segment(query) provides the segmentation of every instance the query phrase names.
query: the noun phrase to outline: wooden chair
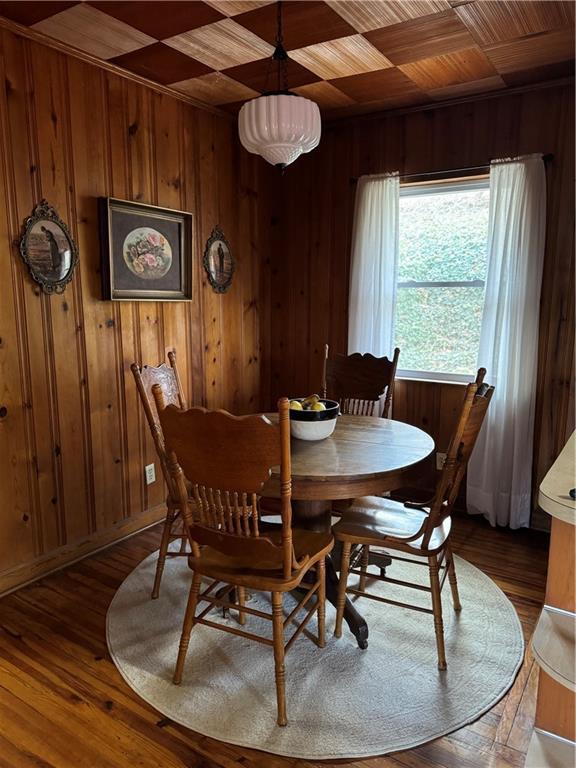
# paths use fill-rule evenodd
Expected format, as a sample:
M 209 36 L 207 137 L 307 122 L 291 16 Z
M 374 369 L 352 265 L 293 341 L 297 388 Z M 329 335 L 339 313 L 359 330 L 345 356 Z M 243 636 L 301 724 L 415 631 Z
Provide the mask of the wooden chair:
M 377 358 L 370 354 L 355 353 L 347 356 L 340 353 L 330 359 L 328 343 L 326 346 L 323 373 L 322 396 L 337 400 L 340 404 L 342 413 L 346 414 L 371 416 L 380 415 L 389 419 L 391 407 L 395 377 L 400 350 L 395 348 L 392 361 L 385 357 Z
M 390 418 L 396 371 L 400 352 L 399 348 L 395 348 L 392 361 L 386 357 L 378 358 L 368 353 L 364 354 L 356 353 L 349 355 L 338 354 L 330 359 L 329 354 L 329 345 L 325 344 L 322 391 L 323 396 L 336 400 L 340 403 L 341 412 L 345 414 L 365 416 L 380 416 Z M 362 561 L 365 568 L 370 564 L 377 564 L 383 576 L 391 562 L 385 553 L 373 553 L 371 556 L 367 547 L 362 552 Z M 352 500 L 342 500 L 333 504 L 333 512 L 337 515 L 344 513 L 349 507 Z
M 433 614 L 435 628 L 439 670 L 446 670 L 442 614 L 441 590 L 448 575 L 455 611 L 461 610 L 453 556 L 450 544 L 451 514 L 466 467 L 485 416 L 494 388 L 483 383 L 485 369 L 479 369 L 475 382 L 468 385 L 457 426 L 454 432 L 434 497 L 422 505 L 408 502 L 404 503 L 378 497 L 366 497 L 355 500 L 346 514 L 333 528 L 336 541 L 342 543 L 341 565 L 335 636 L 340 638 L 346 593 Z M 385 598 L 366 591 L 367 568 L 362 557 L 362 549 L 373 547 L 384 547 L 391 558 L 429 566 L 430 587 L 381 576 L 368 575 L 375 580 L 431 592 L 432 608 L 425 608 Z M 350 572 L 361 577 L 357 589 L 346 586 Z M 427 559 L 423 561 L 407 558 L 406 554 Z M 355 568 L 360 560 L 360 568 Z
M 165 407 L 161 386 L 154 386 L 153 390 L 166 443 L 169 468 L 173 482 L 177 487 L 186 530 L 192 549 L 189 562 L 193 575 L 173 681 L 180 684 L 191 632 L 195 625 L 201 624 L 273 646 L 277 697 L 277 723 L 286 726 L 284 655 L 315 613 L 318 624 L 317 646 L 323 647 L 325 642 L 325 558 L 333 546 L 332 534 L 291 529 L 291 477 L 289 403 L 285 397 L 279 401 L 279 424 L 273 424 L 263 415 L 234 416 L 224 411 L 210 412 L 200 407 L 183 412 L 172 406 Z M 281 513 L 282 524 L 275 530 L 260 530 L 260 493 L 272 467 L 280 465 Z M 238 611 L 239 624 L 244 626 L 247 614 L 272 621 L 272 640 L 238 628 L 210 621 L 206 616 L 215 607 L 226 607 Z M 245 597 L 246 590 L 271 592 L 272 613 L 247 607 Z M 299 586 L 311 569 L 310 579 L 303 584 L 304 596 L 286 618 L 283 614 L 283 595 Z M 303 607 L 307 613 L 285 644 L 284 633 Z M 198 522 L 191 515 L 186 480 L 190 482 L 198 516 Z M 212 582 L 200 593 L 202 577 Z M 202 602 L 209 604 L 197 614 L 197 605 Z
M 151 598 L 157 599 L 170 541 L 181 538 L 180 554 L 185 554 L 186 540 L 185 532 L 174 534 L 173 527 L 180 514 L 180 504 L 177 490 L 169 473 L 162 431 L 152 390 L 154 385 L 159 385 L 162 390 L 165 402 L 175 405 L 184 410 L 187 406 L 178 372 L 175 351 L 169 351 L 168 356 L 170 367 L 163 363 L 155 367 L 145 365 L 141 368 L 134 362 L 131 368 L 157 453 L 161 468 L 168 490 L 166 503 L 167 509 Z

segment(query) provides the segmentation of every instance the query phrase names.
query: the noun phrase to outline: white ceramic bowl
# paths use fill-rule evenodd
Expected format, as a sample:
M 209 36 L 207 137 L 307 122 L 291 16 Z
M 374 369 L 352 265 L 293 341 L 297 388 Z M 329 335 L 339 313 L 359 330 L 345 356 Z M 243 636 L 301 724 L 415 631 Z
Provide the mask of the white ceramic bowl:
M 323 411 L 312 411 L 290 410 L 290 424 L 292 437 L 303 440 L 312 441 L 323 440 L 330 436 L 334 431 L 339 413 L 339 404 L 335 401 L 321 399 L 327 409 Z
M 303 440 L 312 441 L 323 440 L 330 436 L 334 431 L 336 424 L 336 418 L 326 421 L 309 422 L 299 421 L 291 421 L 291 433 L 292 437 Z

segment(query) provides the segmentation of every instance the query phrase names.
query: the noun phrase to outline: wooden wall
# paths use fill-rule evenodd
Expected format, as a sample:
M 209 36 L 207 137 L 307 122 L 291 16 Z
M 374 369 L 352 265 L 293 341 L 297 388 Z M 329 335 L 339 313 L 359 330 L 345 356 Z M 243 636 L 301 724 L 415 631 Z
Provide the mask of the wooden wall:
M 145 487 L 143 467 L 154 460 L 154 451 L 143 420 L 129 366 L 134 361 L 155 364 L 176 347 L 189 401 L 246 413 L 260 406 L 260 266 L 268 250 L 270 182 L 267 166 L 239 149 L 234 121 L 202 111 L 136 83 L 0 29 L 0 223 L 0 592 L 162 517 L 163 481 Z M 96 200 L 101 194 L 191 211 L 195 216 L 194 298 L 191 303 L 101 302 Z M 62 296 L 46 296 L 30 278 L 13 243 L 34 206 L 44 196 L 69 224 L 80 251 L 78 272 Z M 217 222 L 224 228 L 238 262 L 232 290 L 223 297 L 214 293 L 205 281 L 201 261 L 204 243 Z
M 320 148 L 291 165 L 283 178 L 281 249 L 276 252 L 269 274 L 272 307 L 269 378 L 272 399 L 280 393 L 304 394 L 319 388 L 324 343 L 328 341 L 334 351 L 346 352 L 349 263 L 355 186 L 350 180 L 361 175 L 397 170 L 403 173 L 424 173 L 486 164 L 493 158 L 536 152 L 555 154 L 547 172 L 548 190 L 547 242 L 541 308 L 537 415 L 536 424 L 535 483 L 540 481 L 574 427 L 573 343 L 574 339 L 574 298 L 573 89 L 571 84 L 400 115 L 381 116 L 325 126 Z M 440 451 L 446 447 L 461 396 L 461 386 L 418 382 L 401 382 L 397 390 L 395 417 L 421 426 L 433 435 Z
M 306 393 L 318 388 L 324 341 L 338 351 L 346 348 L 348 274 L 354 188 L 350 177 L 386 170 L 429 171 L 487 162 L 491 157 L 536 151 L 556 154 L 549 172 L 549 223 L 542 307 L 536 475 L 540 479 L 563 443 L 573 407 L 573 225 L 571 88 L 556 88 L 427 111 L 325 126 L 320 150 L 299 159 L 283 177 L 239 148 L 234 121 L 198 109 L 127 79 L 2 29 L 0 33 L 0 237 L 0 509 L 0 593 L 162 517 L 163 483 L 145 487 L 142 468 L 155 459 L 128 368 L 132 361 L 155 363 L 176 347 L 189 400 L 242 413 L 269 407 L 280 394 Z M 101 302 L 96 200 L 102 194 L 192 211 L 195 217 L 194 298 L 191 303 Z M 80 261 L 73 281 L 62 296 L 45 296 L 30 278 L 14 244 L 24 220 L 43 196 L 58 209 L 79 245 Z M 461 393 L 459 386 L 399 382 L 395 416 L 425 427 L 444 448 Z M 219 297 L 206 283 L 201 266 L 202 246 L 216 223 L 224 228 L 238 261 L 231 292 Z

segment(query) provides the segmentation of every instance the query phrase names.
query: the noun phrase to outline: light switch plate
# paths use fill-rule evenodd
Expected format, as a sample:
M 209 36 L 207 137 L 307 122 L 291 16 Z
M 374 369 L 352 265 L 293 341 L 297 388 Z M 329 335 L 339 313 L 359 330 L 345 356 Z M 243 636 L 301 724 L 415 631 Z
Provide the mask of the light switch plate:
M 150 464 L 151 465 L 146 465 L 145 470 L 145 474 L 146 484 L 149 485 L 155 482 L 156 479 L 155 474 L 155 467 L 154 463 Z

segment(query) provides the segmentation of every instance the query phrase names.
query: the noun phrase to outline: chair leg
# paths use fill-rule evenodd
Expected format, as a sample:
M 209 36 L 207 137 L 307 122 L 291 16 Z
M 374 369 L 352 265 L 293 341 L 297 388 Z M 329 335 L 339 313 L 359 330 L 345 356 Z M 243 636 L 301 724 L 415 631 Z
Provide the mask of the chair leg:
M 326 592 L 325 587 L 325 558 L 322 556 L 317 565 L 317 577 L 319 584 L 317 596 L 318 643 L 318 647 L 323 648 L 325 647 L 325 596 Z
M 364 545 L 362 548 L 361 559 L 361 563 L 360 567 L 361 573 L 358 589 L 361 591 L 366 591 L 367 569 L 369 564 L 370 550 L 369 545 Z
M 448 559 L 448 577 L 450 584 L 452 596 L 454 610 L 459 612 L 462 608 L 459 596 L 453 553 L 450 546 L 448 544 L 446 555 Z
M 182 679 L 182 674 L 188 648 L 191 631 L 193 627 L 201 581 L 201 575 L 194 572 L 187 605 L 184 620 L 176 666 L 173 678 L 174 684 L 179 685 Z
M 442 613 L 442 606 L 438 564 L 436 554 L 428 557 L 431 586 L 431 591 L 433 610 L 437 649 L 438 659 L 438 670 L 446 670 L 447 666 L 445 652 Z
M 153 599 L 157 599 L 159 595 L 159 590 L 165 564 L 170 538 L 173 522 L 174 524 L 175 515 L 174 510 L 169 508 L 166 515 L 161 541 L 155 576 L 151 598 Z
M 182 528 L 180 546 L 180 554 L 184 554 L 186 552 L 187 536 L 186 528 L 183 520 L 182 522 Z
M 272 599 L 273 646 L 274 653 L 276 689 L 277 697 L 277 722 L 279 726 L 285 726 L 287 723 L 285 693 L 285 667 L 284 662 L 285 650 L 283 632 L 284 634 L 283 615 L 283 594 L 280 592 L 272 592 Z
M 346 590 L 349 570 L 351 543 L 345 540 L 342 545 L 341 564 L 339 576 L 338 594 L 337 601 L 337 612 L 334 636 L 340 639 L 342 632 L 342 624 L 346 600 Z
M 246 601 L 246 592 L 245 587 L 236 586 L 236 589 L 238 604 L 243 607 Z M 244 611 L 240 610 L 238 612 L 238 621 L 240 625 L 244 625 L 246 620 L 246 615 Z

